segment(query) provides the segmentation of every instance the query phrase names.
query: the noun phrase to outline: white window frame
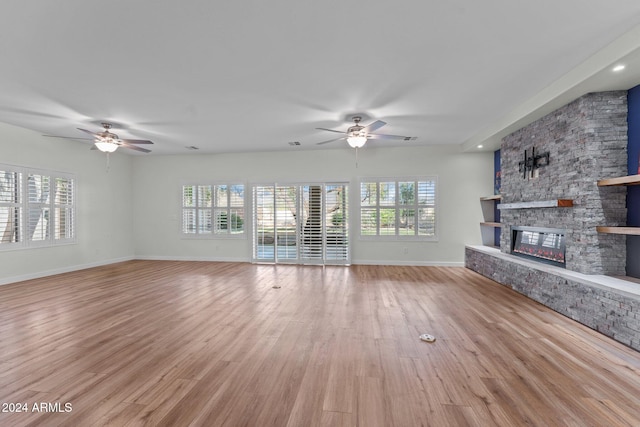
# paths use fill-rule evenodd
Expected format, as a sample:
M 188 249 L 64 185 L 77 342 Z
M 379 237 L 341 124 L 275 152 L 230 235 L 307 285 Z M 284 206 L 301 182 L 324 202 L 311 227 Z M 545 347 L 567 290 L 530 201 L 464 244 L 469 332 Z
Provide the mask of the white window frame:
M 392 241 L 399 240 L 428 241 L 438 241 L 439 216 L 438 215 L 438 180 L 437 176 L 411 176 L 407 177 L 365 177 L 359 178 L 357 186 L 357 207 L 358 211 L 357 216 L 357 227 L 359 239 L 364 240 Z M 398 213 L 406 209 L 416 211 L 421 208 L 431 208 L 434 212 L 434 235 L 419 235 L 418 225 L 414 225 L 414 234 L 400 233 L 400 219 Z M 415 182 L 417 191 L 420 182 L 429 182 L 434 184 L 434 196 L 433 203 L 423 204 L 419 204 L 419 197 L 414 197 L 414 202 L 411 204 L 401 204 L 399 195 L 399 184 L 406 182 Z M 393 234 L 381 234 L 380 209 L 389 209 L 395 211 L 395 225 Z M 363 234 L 362 221 L 362 212 L 367 209 L 376 212 L 376 230 L 375 234 Z M 394 182 L 394 190 L 395 194 L 394 201 L 387 204 L 383 204 L 380 199 L 380 183 L 390 183 Z M 363 205 L 362 194 L 362 184 L 376 184 L 376 199 L 374 203 L 367 205 Z
M 17 224 L 18 242 L 0 243 L 0 251 L 23 249 L 38 247 L 50 247 L 77 243 L 76 229 L 76 208 L 77 180 L 74 174 L 70 173 L 24 167 L 5 164 L 0 164 L 0 171 L 15 173 L 19 176 L 19 185 L 17 189 L 17 201 L 0 201 L 0 207 L 18 208 Z M 44 230 L 46 238 L 34 241 L 28 234 L 30 210 L 40 209 L 48 212 L 48 220 Z M 47 177 L 49 182 L 48 193 L 41 202 L 30 201 L 30 175 L 36 175 Z M 71 181 L 71 188 L 67 193 L 64 204 L 56 203 L 57 180 Z M 65 218 L 69 220 L 65 222 L 65 236 L 61 237 L 56 234 L 56 225 L 59 221 L 57 213 L 60 209 L 64 209 L 66 213 Z
M 222 182 L 218 181 L 212 182 L 206 182 L 185 182 L 180 187 L 180 234 L 182 239 L 246 239 L 248 234 L 247 210 L 248 206 L 247 201 L 247 184 L 243 182 L 233 181 Z M 231 218 L 236 209 L 241 209 L 243 212 L 243 227 L 241 232 L 234 233 L 228 223 L 224 233 L 216 228 L 216 212 L 225 212 L 227 218 Z M 232 196 L 231 191 L 227 191 L 227 195 L 226 206 L 220 206 L 215 199 L 215 188 L 225 186 L 228 188 L 235 186 L 242 186 L 243 192 L 242 205 L 232 205 L 231 200 Z M 199 198 L 199 192 L 201 187 L 211 187 L 212 198 L 211 201 L 211 206 L 200 206 L 198 202 Z M 191 233 L 185 232 L 185 214 L 192 209 L 195 216 L 195 232 Z M 201 212 L 209 212 L 211 220 L 211 227 L 210 231 L 206 231 L 200 226 Z M 193 197 L 195 202 L 193 206 L 186 206 L 184 196 L 186 187 L 195 187 L 195 191 Z

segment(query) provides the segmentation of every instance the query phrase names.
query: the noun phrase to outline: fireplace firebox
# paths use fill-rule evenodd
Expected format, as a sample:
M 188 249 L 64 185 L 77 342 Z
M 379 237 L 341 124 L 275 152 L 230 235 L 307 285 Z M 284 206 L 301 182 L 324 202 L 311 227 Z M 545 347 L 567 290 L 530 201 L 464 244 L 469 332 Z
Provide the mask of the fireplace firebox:
M 535 227 L 512 227 L 512 243 L 511 254 L 527 258 L 557 266 L 565 267 L 565 230 L 559 229 Z

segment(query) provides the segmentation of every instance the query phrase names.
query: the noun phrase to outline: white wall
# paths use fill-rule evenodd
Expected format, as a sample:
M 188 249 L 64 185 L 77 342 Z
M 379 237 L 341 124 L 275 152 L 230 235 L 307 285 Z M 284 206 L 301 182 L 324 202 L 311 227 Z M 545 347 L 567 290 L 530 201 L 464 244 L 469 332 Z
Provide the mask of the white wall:
M 353 225 L 357 212 L 357 183 L 360 177 L 379 177 L 434 175 L 438 177 L 438 202 L 439 240 L 435 242 L 376 242 L 359 240 L 356 231 L 352 228 L 352 263 L 436 265 L 463 265 L 465 244 L 479 244 L 481 240 L 479 223 L 482 219 L 479 197 L 493 193 L 493 153 L 461 153 L 458 147 L 444 146 L 387 148 L 369 146 L 359 151 L 359 167 L 356 168 L 354 150 L 343 149 L 210 155 L 196 154 L 168 156 L 136 156 L 133 161 L 135 257 L 149 259 L 173 259 L 249 261 L 251 257 L 251 236 L 243 240 L 216 239 L 208 240 L 182 239 L 180 233 L 181 184 L 185 182 L 238 180 L 246 183 L 346 181 L 352 183 L 351 221 Z
M 77 203 L 76 214 L 78 239 L 76 244 L 42 248 L 0 251 L 0 284 L 6 283 L 128 259 L 134 256 L 133 236 L 131 173 L 132 157 L 118 152 L 111 155 L 110 170 L 106 170 L 106 154 L 89 150 L 90 144 L 44 137 L 32 131 L 0 123 L 0 163 L 72 173 L 77 175 Z
M 437 242 L 376 242 L 359 240 L 356 231 L 352 230 L 352 263 L 461 265 L 464 257 L 464 245 L 481 243 L 478 223 L 482 220 L 478 197 L 492 193 L 493 153 L 460 153 L 458 147 L 443 146 L 390 148 L 377 148 L 369 146 L 359 151 L 359 168 L 355 164 L 354 151 L 349 149 L 213 155 L 194 154 L 170 156 L 130 156 L 119 151 L 111 155 L 110 169 L 106 171 L 106 155 L 89 149 L 86 143 L 41 137 L 39 133 L 0 123 L 0 163 L 74 173 L 77 177 L 77 244 L 12 251 L 0 251 L 0 284 L 134 258 L 250 261 L 251 255 L 251 238 L 239 240 L 220 239 L 204 240 L 183 239 L 180 235 L 180 192 L 182 182 L 204 180 L 223 181 L 238 180 L 249 184 L 259 182 L 301 182 L 346 181 L 352 184 L 352 196 L 358 197 L 356 184 L 361 177 L 434 175 L 438 177 L 439 238 Z M 351 209 L 352 223 L 355 218 L 357 205 L 352 197 Z

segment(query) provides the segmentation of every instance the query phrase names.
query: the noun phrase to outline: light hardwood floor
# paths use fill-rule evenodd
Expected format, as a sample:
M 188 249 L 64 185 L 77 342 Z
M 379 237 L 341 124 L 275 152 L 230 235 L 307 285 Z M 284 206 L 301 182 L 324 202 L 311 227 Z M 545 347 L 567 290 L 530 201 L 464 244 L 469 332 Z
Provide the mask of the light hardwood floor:
M 147 425 L 176 426 L 427 426 L 607 426 L 640 425 L 640 354 L 465 268 L 375 266 L 319 267 L 257 265 L 234 263 L 132 261 L 0 287 L 0 403 L 28 403 L 28 413 L 0 413 L 0 426 L 124 426 Z M 71 404 L 71 412 L 36 413 L 31 406 L 38 402 Z M 420 333 L 430 333 L 438 339 L 432 344 L 419 341 Z

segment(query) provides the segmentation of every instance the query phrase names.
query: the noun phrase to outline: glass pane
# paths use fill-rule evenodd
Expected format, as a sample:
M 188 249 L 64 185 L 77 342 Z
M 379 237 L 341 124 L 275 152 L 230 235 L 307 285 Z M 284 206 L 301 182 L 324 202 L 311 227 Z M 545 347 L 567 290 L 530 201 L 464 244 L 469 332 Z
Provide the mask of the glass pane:
M 196 213 L 195 209 L 183 209 L 183 233 L 188 234 L 196 234 Z
M 50 178 L 46 176 L 29 174 L 28 179 L 28 199 L 30 203 L 49 203 L 50 188 L 49 186 L 50 182 Z
M 228 225 L 229 221 L 228 217 L 228 213 L 226 209 L 221 210 L 217 209 L 215 211 L 215 233 L 220 234 L 228 234 Z
M 203 209 L 204 210 L 199 210 L 197 215 L 198 219 L 198 234 L 208 234 L 212 233 L 212 214 L 211 210 Z
M 195 186 L 183 186 L 183 207 L 195 207 Z
M 396 235 L 396 208 L 380 208 L 380 235 Z
M 55 240 L 64 239 L 69 239 L 73 238 L 73 208 L 56 208 L 54 212 L 55 212 L 54 237 Z
M 361 206 L 377 206 L 377 183 L 361 183 L 361 187 L 360 192 L 361 196 L 360 198 L 361 202 Z
M 435 206 L 435 181 L 422 181 L 418 183 L 418 203 L 422 205 L 426 205 Z
M 229 187 L 230 197 L 230 206 L 235 207 L 244 207 L 245 202 L 244 200 L 245 196 L 244 189 L 244 185 L 238 184 L 240 185 L 232 185 Z
M 377 235 L 377 225 L 378 221 L 377 214 L 377 210 L 374 208 L 361 208 L 361 235 Z
M 399 235 L 408 236 L 412 236 L 416 234 L 415 224 L 416 220 L 415 215 L 417 210 L 413 209 L 400 209 L 399 224 Z
M 228 205 L 228 186 L 226 185 L 216 185 L 215 188 L 215 206 L 218 207 L 227 207 Z
M 281 187 L 276 187 L 276 236 L 277 258 L 282 259 L 297 259 L 297 223 L 296 219 L 297 211 L 297 187 L 293 186 L 285 186 Z
M 71 205 L 73 202 L 72 198 L 73 196 L 73 180 L 69 179 L 59 178 L 55 178 L 55 189 L 54 204 L 59 205 Z
M 396 191 L 395 182 L 381 182 L 379 186 L 380 190 L 380 206 L 386 206 L 395 205 L 396 197 Z
M 21 175 L 19 173 L 10 171 L 0 171 L 0 203 L 20 203 L 20 182 L 19 180 Z
M 198 187 L 198 197 L 197 206 L 203 208 L 210 208 L 212 205 L 212 190 L 211 186 L 202 185 Z
M 254 255 L 255 259 L 266 260 L 274 260 L 274 222 L 275 218 L 274 205 L 274 190 L 273 186 L 259 186 L 254 188 Z
M 231 208 L 230 211 L 230 218 L 229 222 L 230 232 L 233 234 L 244 233 L 244 209 L 240 208 Z
M 27 222 L 28 231 L 27 238 L 31 241 L 40 241 L 47 240 L 49 236 L 49 225 L 50 213 L 49 208 L 29 208 L 28 213 L 28 224 Z
M 348 247 L 348 223 L 347 219 L 348 215 L 347 202 L 347 185 L 327 185 L 325 190 L 325 212 L 326 234 L 325 256 L 328 261 L 347 261 L 349 256 Z
M 313 185 L 308 186 L 303 186 L 303 199 L 302 204 L 303 210 L 301 244 L 300 252 L 302 257 L 306 259 L 314 259 L 318 260 L 323 258 L 323 242 L 324 238 L 323 221 L 324 218 L 322 202 L 323 196 L 323 186 Z
M 399 186 L 399 204 L 404 205 L 411 205 L 415 203 L 415 189 L 416 187 L 415 182 L 400 182 L 398 188 Z
M 418 234 L 421 236 L 435 236 L 435 208 L 422 208 L 418 210 Z
M 0 244 L 12 243 L 19 242 L 19 216 L 20 212 L 18 207 L 0 207 Z

